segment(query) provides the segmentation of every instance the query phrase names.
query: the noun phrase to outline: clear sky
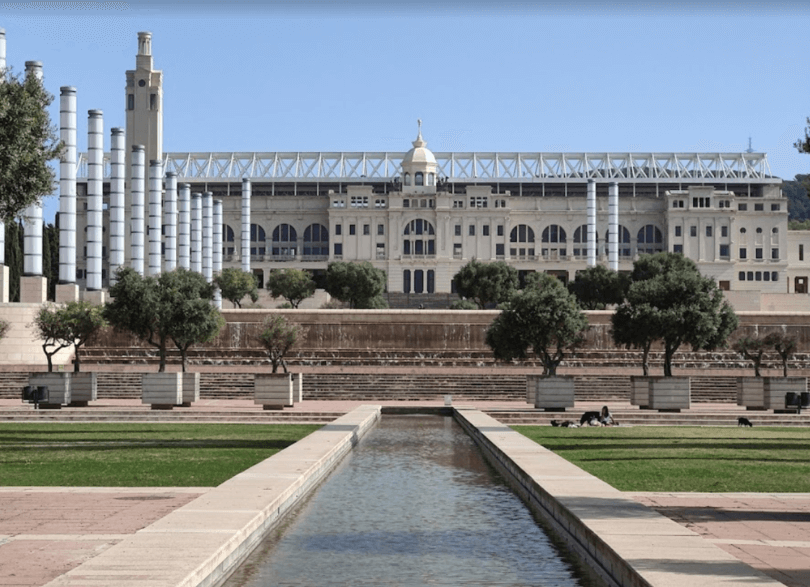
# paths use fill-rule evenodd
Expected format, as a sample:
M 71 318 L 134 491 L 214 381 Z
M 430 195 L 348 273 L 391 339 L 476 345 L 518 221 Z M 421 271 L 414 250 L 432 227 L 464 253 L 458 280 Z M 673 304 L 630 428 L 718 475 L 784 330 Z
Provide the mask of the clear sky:
M 21 72 L 26 60 L 43 60 L 46 86 L 55 96 L 51 117 L 58 122 L 58 88 L 70 84 L 78 89 L 79 149 L 86 149 L 86 111 L 103 109 L 107 150 L 111 126 L 125 126 L 125 70 L 134 69 L 138 31 L 151 31 L 155 67 L 164 71 L 164 151 L 406 151 L 415 137 L 417 117 L 423 120 L 423 136 L 434 151 L 739 152 L 747 149 L 750 136 L 755 150 L 767 152 L 772 174 L 789 179 L 810 169 L 810 155 L 799 155 L 792 145 L 802 134 L 810 108 L 807 37 L 810 30 L 810 3 L 791 0 L 772 2 L 755 0 L 688 2 L 498 1 L 355 0 L 351 2 L 315 0 L 218 3 L 196 0 L 170 2 L 0 2 L 0 27 L 6 30 L 8 65 Z M 50 219 L 58 206 L 54 197 L 46 200 L 46 218 Z

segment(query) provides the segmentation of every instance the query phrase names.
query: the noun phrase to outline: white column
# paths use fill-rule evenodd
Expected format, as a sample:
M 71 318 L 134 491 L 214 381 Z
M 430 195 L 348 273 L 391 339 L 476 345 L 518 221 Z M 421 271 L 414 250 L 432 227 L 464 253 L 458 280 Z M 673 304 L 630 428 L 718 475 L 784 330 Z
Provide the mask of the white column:
M 144 200 L 145 168 L 145 147 L 141 145 L 132 145 L 131 181 L 131 229 L 131 267 L 142 276 L 144 273 Z
M 36 203 L 27 207 L 23 212 L 24 226 L 24 260 L 23 275 L 28 276 L 42 276 L 42 221 L 43 215 L 41 203 Z M 42 63 L 38 61 L 25 61 L 26 76 L 33 76 L 41 81 L 43 77 Z
M 176 173 L 170 171 L 165 174 L 166 188 L 164 213 L 165 241 L 164 270 L 168 272 L 174 270 L 177 265 L 177 182 Z
M 6 67 L 6 45 L 5 30 L 2 28 L 0 28 L 0 75 Z
M 179 193 L 179 212 L 178 235 L 178 266 L 189 270 L 191 266 L 190 259 L 190 243 L 191 221 L 191 197 L 190 184 L 186 183 L 181 186 Z
M 60 138 L 66 147 L 60 162 L 59 260 L 59 282 L 65 284 L 75 283 L 76 277 L 76 171 L 77 149 L 77 101 L 76 88 L 65 86 L 60 89 Z
M 251 189 L 251 181 L 247 178 L 243 178 L 242 183 L 242 211 L 241 218 L 242 222 L 241 235 L 241 257 L 242 261 L 241 265 L 244 272 L 251 272 L 250 253 L 250 238 L 251 216 L 250 211 Z
M 162 203 L 163 173 L 162 162 L 158 160 L 151 160 L 149 172 L 149 217 L 148 224 L 149 228 L 148 237 L 149 247 L 148 276 L 156 276 L 160 274 L 162 263 L 162 253 L 161 249 L 162 239 Z
M 121 128 L 111 128 L 111 168 L 110 191 L 109 220 L 109 272 L 109 283 L 113 286 L 116 282 L 115 276 L 117 271 L 125 263 L 125 180 L 126 170 L 125 131 Z
M 619 207 L 618 182 L 611 182 L 609 186 L 608 211 L 609 231 L 608 256 L 609 270 L 618 271 L 619 263 L 618 250 L 619 252 Z
M 104 154 L 103 135 L 103 115 L 101 110 L 89 110 L 88 115 L 88 171 L 87 194 L 87 230 L 86 234 L 87 254 L 87 290 L 97 291 L 102 289 L 102 231 L 103 185 L 103 158 Z
M 596 184 L 594 180 L 589 180 L 587 184 L 587 267 L 594 267 L 596 264 L 596 244 L 597 238 L 596 215 Z
M 191 221 L 191 270 L 202 274 L 202 193 L 192 193 Z
M 213 261 L 212 257 L 213 239 L 213 196 L 212 192 L 205 192 L 203 195 L 202 232 L 202 274 L 209 283 L 212 279 L 213 275 Z
M 218 275 L 222 270 L 223 232 L 223 201 L 218 199 L 213 201 L 213 247 L 212 268 L 214 275 Z M 222 308 L 222 299 L 220 290 L 217 288 L 214 295 L 214 303 L 217 308 Z

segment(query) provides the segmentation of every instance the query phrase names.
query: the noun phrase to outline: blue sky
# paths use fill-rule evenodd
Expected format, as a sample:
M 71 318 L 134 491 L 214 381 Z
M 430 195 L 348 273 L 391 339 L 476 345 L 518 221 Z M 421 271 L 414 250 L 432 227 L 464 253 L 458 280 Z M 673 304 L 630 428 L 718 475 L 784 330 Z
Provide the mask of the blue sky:
M 793 146 L 810 114 L 810 79 L 805 39 L 810 29 L 810 9 L 802 2 L 645 2 L 630 0 L 613 4 L 574 0 L 567 2 L 408 1 L 387 3 L 380 0 L 229 3 L 225 9 L 215 2 L 14 2 L 0 3 L 0 27 L 6 30 L 8 65 L 21 72 L 26 60 L 43 60 L 46 86 L 54 94 L 53 119 L 57 121 L 59 86 L 78 87 L 79 150 L 86 148 L 86 111 L 103 109 L 107 150 L 111 126 L 124 126 L 124 71 L 134 68 L 138 31 L 151 31 L 155 67 L 164 71 L 164 149 L 168 151 L 407 151 L 416 133 L 416 119 L 421 117 L 428 146 L 437 151 L 740 152 L 747 148 L 750 135 L 755 150 L 767 152 L 773 174 L 786 178 L 810 171 L 810 156 L 797 154 Z M 53 197 L 46 202 L 46 219 L 58 207 Z

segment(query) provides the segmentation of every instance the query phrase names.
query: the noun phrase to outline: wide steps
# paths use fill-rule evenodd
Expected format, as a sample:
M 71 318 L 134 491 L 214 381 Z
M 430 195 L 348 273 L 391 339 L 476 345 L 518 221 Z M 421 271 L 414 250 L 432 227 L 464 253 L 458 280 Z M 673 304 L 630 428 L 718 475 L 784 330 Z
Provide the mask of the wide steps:
M 147 422 L 182 423 L 231 423 L 264 424 L 276 423 L 293 424 L 326 424 L 342 416 L 343 412 L 300 412 L 267 410 L 241 411 L 191 411 L 187 408 L 178 407 L 171 410 L 152 410 L 140 408 L 111 410 L 92 408 L 65 408 L 57 410 L 38 410 L 22 408 L 0 409 L 0 421 L 23 422 L 35 423 L 40 422 L 119 422 L 124 423 Z
M 796 414 L 777 414 L 767 411 L 753 411 L 702 413 L 687 412 L 677 413 L 662 413 L 652 410 L 611 410 L 612 416 L 622 426 L 738 426 L 737 418 L 743 416 L 749 419 L 755 427 L 805 427 L 810 426 L 810 413 Z M 527 425 L 542 426 L 551 426 L 551 420 L 578 422 L 584 410 L 568 410 L 564 412 L 550 412 L 536 411 L 528 408 L 524 410 L 483 410 L 501 423 L 511 426 Z

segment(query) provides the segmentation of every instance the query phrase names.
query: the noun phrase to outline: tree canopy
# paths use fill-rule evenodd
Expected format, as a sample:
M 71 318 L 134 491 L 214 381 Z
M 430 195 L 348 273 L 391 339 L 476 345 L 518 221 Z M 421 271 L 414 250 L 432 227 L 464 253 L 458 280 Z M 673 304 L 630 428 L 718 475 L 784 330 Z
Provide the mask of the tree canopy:
M 798 341 L 796 337 L 787 334 L 783 332 L 774 332 L 769 334 L 765 337 L 764 342 L 767 346 L 774 348 L 782 361 L 784 378 L 788 376 L 788 361 L 795 352 L 798 345 Z
M 51 122 L 48 109 L 53 99 L 36 76 L 30 75 L 21 78 L 7 70 L 0 73 L 0 149 L 0 219 L 9 222 L 19 215 L 25 208 L 53 192 L 55 183 L 55 172 L 47 163 L 61 156 L 64 144 L 58 139 L 56 128 Z
M 214 285 L 219 288 L 223 298 L 229 301 L 237 308 L 241 308 L 241 302 L 244 297 L 248 296 L 254 304 L 258 299 L 258 290 L 256 277 L 253 273 L 242 270 L 238 268 L 226 268 L 213 278 Z
M 80 372 L 80 360 L 79 349 L 108 324 L 103 315 L 103 307 L 84 301 L 75 301 L 64 305 L 45 304 L 37 311 L 32 326 L 38 339 L 43 341 L 42 347 L 47 359 L 49 373 L 53 370 L 52 358 L 59 351 L 72 345 L 74 346 L 74 372 Z
M 459 297 L 471 300 L 477 305 L 479 309 L 495 306 L 508 300 L 518 287 L 518 271 L 502 261 L 486 263 L 473 259 L 461 268 L 455 275 L 453 279 Z
M 522 291 L 516 293 L 502 305 L 502 311 L 487 330 L 485 342 L 493 350 L 496 360 L 523 360 L 527 358 L 530 350 L 540 359 L 544 367 L 544 374 L 554 376 L 566 352 L 581 343 L 588 326 L 587 319 L 574 297 L 558 279 L 543 273 L 533 284 Z
M 648 374 L 647 356 L 652 343 L 660 339 L 664 347 L 664 376 L 672 376 L 672 357 L 682 344 L 690 344 L 693 350 L 711 350 L 723 345 L 738 323 L 736 315 L 713 280 L 702 276 L 694 262 L 680 254 L 670 253 L 657 253 L 653 255 L 643 255 L 636 261 L 625 301 L 618 307 L 612 318 L 612 337 L 617 344 L 644 350 L 643 369 Z
M 379 309 L 388 307 L 383 295 L 386 284 L 386 274 L 383 270 L 374 268 L 367 260 L 363 262 L 335 262 L 329 263 L 326 275 L 327 279 L 326 290 L 333 298 L 349 303 L 351 308 L 360 309 Z
M 732 345 L 732 349 L 740 354 L 746 359 L 752 361 L 755 373 L 755 377 L 761 377 L 760 368 L 765 350 L 770 346 L 766 341 L 764 337 L 758 336 L 745 336 L 736 340 Z
M 181 268 L 162 273 L 156 277 L 143 277 L 130 267 L 124 267 L 117 272 L 117 283 L 110 288 L 110 296 L 114 299 L 105 306 L 105 316 L 116 329 L 128 331 L 158 350 L 160 361 L 159 372 L 165 372 L 167 344 L 172 340 L 181 352 L 183 370 L 185 370 L 186 352 L 191 345 L 209 341 L 217 334 L 222 323 L 219 311 L 212 305 L 214 286 L 208 283 L 201 274 Z
M 276 373 L 279 366 L 282 366 L 285 373 L 288 372 L 284 358 L 290 350 L 294 347 L 302 333 L 302 329 L 299 325 L 289 322 L 284 316 L 278 315 L 271 315 L 266 318 L 263 324 L 263 329 L 259 336 L 259 340 L 264 347 L 272 364 L 272 372 Z
M 315 293 L 316 285 L 310 272 L 303 269 L 286 269 L 274 270 L 270 272 L 267 278 L 266 286 L 272 297 L 275 298 L 281 297 L 288 301 L 292 309 L 297 309 L 302 301 L 310 297 Z
M 575 295 L 581 307 L 587 310 L 604 310 L 607 305 L 620 304 L 623 300 L 630 281 L 629 277 L 599 265 L 576 272 L 575 280 L 568 284 L 569 291 Z

